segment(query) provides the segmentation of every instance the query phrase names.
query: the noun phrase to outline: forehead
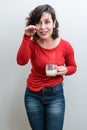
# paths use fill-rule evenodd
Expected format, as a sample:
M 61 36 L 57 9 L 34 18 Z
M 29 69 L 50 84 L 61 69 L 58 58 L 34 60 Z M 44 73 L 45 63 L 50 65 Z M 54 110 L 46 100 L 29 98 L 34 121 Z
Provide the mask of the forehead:
M 45 11 L 42 15 L 40 20 L 51 19 L 52 19 L 51 14 L 46 12 Z

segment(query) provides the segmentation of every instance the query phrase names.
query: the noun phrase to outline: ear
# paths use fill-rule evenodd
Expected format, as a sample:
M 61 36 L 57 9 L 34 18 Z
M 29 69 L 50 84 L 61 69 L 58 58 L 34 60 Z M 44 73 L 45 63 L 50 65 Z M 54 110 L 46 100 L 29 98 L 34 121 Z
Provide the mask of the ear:
M 56 23 L 56 19 L 55 21 L 54 19 L 53 28 L 55 28 Z

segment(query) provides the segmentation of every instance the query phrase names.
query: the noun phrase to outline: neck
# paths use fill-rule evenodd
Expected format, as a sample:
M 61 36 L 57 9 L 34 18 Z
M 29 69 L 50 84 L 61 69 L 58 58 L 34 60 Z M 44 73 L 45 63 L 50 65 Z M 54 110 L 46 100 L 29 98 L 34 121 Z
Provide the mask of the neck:
M 49 44 L 53 42 L 55 40 L 51 38 L 48 39 L 39 39 L 39 42 L 42 44 L 47 44 L 45 43 Z
M 55 47 L 59 44 L 61 39 L 59 38 L 53 39 L 51 38 L 49 39 L 44 40 L 40 39 L 38 40 L 38 44 L 44 48 L 49 49 L 51 49 Z

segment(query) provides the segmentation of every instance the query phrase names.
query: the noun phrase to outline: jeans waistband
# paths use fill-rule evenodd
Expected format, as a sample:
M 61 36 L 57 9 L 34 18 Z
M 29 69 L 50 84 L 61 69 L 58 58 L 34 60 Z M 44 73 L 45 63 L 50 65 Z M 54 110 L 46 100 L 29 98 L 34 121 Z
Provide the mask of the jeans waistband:
M 53 90 L 58 90 L 62 88 L 63 86 L 63 82 L 61 83 L 51 87 L 46 87 L 41 90 L 40 91 L 40 92 L 45 91 L 46 91 L 50 90 L 48 91 Z

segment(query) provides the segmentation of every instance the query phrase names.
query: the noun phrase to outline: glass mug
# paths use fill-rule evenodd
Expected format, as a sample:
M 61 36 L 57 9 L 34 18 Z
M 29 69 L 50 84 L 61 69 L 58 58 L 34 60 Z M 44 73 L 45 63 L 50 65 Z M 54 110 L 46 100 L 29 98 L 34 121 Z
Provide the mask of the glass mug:
M 57 65 L 55 64 L 48 63 L 50 64 L 46 64 L 46 75 L 49 76 L 56 76 L 57 74 Z

